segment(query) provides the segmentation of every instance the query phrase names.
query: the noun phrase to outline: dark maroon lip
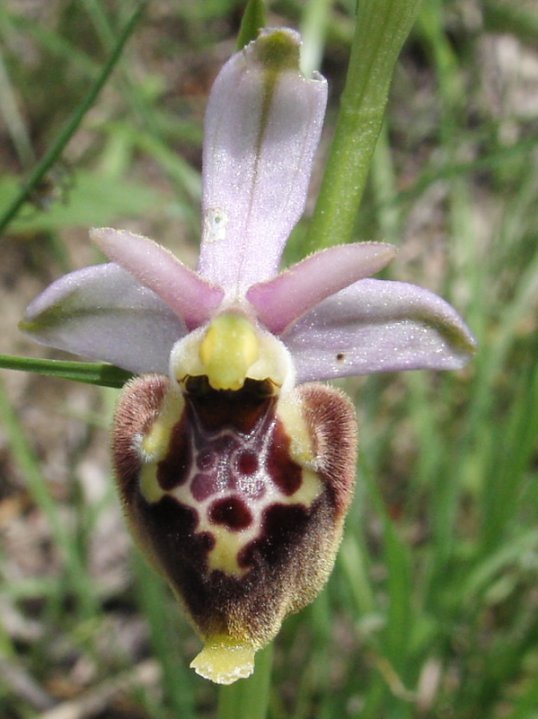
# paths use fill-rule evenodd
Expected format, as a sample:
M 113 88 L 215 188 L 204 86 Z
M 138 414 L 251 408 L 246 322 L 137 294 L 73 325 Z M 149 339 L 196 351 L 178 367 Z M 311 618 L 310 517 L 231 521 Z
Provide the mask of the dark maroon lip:
M 279 396 L 269 380 L 247 380 L 241 390 L 213 390 L 204 376 L 187 379 L 182 397 L 172 390 L 167 377 L 154 375 L 140 378 L 126 387 L 116 413 L 113 449 L 118 485 L 129 521 L 139 543 L 169 582 L 202 637 L 227 636 L 257 648 L 274 637 L 284 617 L 311 602 L 328 578 L 340 539 L 344 516 L 352 496 L 356 458 L 356 424 L 351 403 L 337 390 L 318 384 L 303 385 L 291 391 L 284 402 L 294 402 L 311 441 L 312 459 L 303 467 L 292 453 L 293 426 L 287 426 Z M 175 425 L 163 425 L 167 434 L 165 456 L 152 462 L 140 452 L 141 439 L 150 434 L 162 411 L 171 412 L 167 402 L 178 402 Z M 144 495 L 140 487 L 141 468 L 149 462 L 162 493 Z

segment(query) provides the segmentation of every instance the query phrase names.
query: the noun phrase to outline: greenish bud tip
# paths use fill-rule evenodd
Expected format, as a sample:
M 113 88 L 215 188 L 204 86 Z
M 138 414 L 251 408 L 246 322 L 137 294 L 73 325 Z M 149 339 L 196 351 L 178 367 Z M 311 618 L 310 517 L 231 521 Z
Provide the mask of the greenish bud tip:
M 257 41 L 255 49 L 256 53 L 256 59 L 268 70 L 274 72 L 281 72 L 287 70 L 298 70 L 300 59 L 300 43 L 297 36 L 284 29 L 261 34 Z

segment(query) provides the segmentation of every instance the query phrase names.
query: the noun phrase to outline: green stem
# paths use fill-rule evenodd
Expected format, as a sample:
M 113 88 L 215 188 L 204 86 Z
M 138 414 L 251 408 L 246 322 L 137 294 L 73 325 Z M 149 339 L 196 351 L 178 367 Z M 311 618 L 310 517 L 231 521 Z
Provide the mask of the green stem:
M 75 110 L 65 126 L 44 156 L 35 167 L 30 176 L 15 199 L 0 218 L 0 235 L 17 214 L 20 209 L 51 167 L 55 164 L 69 141 L 78 128 L 84 117 L 93 105 L 120 58 L 124 47 L 134 30 L 146 6 L 146 2 L 141 2 L 123 30 L 109 59 L 85 97 Z
M 229 686 L 222 686 L 219 690 L 219 695 L 217 719 L 265 719 L 269 705 L 272 661 L 272 644 L 256 654 L 256 662 L 255 671 L 251 678 L 240 680 Z
M 352 239 L 357 212 L 362 198 L 373 154 L 381 128 L 394 68 L 402 46 L 412 27 L 420 5 L 420 0 L 360 0 L 345 88 L 342 94 L 336 128 L 316 208 L 308 231 L 307 244 L 311 250 L 348 242 Z

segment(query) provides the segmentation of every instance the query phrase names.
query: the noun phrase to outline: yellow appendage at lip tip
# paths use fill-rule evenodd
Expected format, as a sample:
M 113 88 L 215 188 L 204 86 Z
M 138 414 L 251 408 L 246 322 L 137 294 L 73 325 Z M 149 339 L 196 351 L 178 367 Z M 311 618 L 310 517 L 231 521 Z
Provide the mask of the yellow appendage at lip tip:
M 229 685 L 239 679 L 248 677 L 254 672 L 254 658 L 255 650 L 252 646 L 245 644 L 238 644 L 228 637 L 219 637 L 207 641 L 201 652 L 195 658 L 190 665 L 199 675 L 216 683 L 224 685 Z
M 212 321 L 199 347 L 199 355 L 209 382 L 212 388 L 218 390 L 239 390 L 244 384 L 249 369 L 259 357 L 259 341 L 254 328 L 248 319 L 240 315 L 229 313 L 217 316 Z

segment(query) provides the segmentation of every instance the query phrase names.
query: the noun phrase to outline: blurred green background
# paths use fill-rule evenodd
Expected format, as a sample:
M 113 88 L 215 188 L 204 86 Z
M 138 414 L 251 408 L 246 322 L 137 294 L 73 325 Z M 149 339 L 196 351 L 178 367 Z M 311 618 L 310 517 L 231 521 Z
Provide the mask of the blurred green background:
M 480 342 L 476 358 L 463 372 L 375 376 L 340 383 L 355 398 L 361 427 L 357 493 L 335 571 L 325 591 L 310 608 L 287 620 L 276 642 L 270 719 L 427 719 L 538 719 L 538 7 L 535 1 L 425 0 L 418 22 L 405 47 L 394 78 L 387 117 L 356 226 L 356 239 L 391 241 L 401 249 L 387 276 L 418 283 L 441 294 L 461 312 Z M 177 610 L 169 591 L 136 555 L 122 522 L 108 460 L 108 430 L 117 392 L 0 369 L 0 718 L 186 719 L 215 716 L 216 689 L 187 669 L 200 644 Z M 58 160 L 0 239 L 1 353 L 53 357 L 63 356 L 30 343 L 16 329 L 26 304 L 51 281 L 69 270 L 102 260 L 86 237 L 89 226 L 114 225 L 150 235 L 194 266 L 199 242 L 200 167 L 203 113 L 212 79 L 234 48 L 244 4 L 233 0 L 150 0 L 107 84 Z M 137 5 L 129 0 L 5 0 L 0 6 L 0 216 L 7 210 L 27 176 L 55 141 L 103 68 Z M 355 0 L 283 0 L 268 3 L 270 24 L 295 26 L 304 32 L 306 66 L 319 66 L 330 82 L 330 104 L 311 196 L 316 194 L 343 84 L 353 28 Z M 306 218 L 294 233 L 287 260 L 300 258 Z

